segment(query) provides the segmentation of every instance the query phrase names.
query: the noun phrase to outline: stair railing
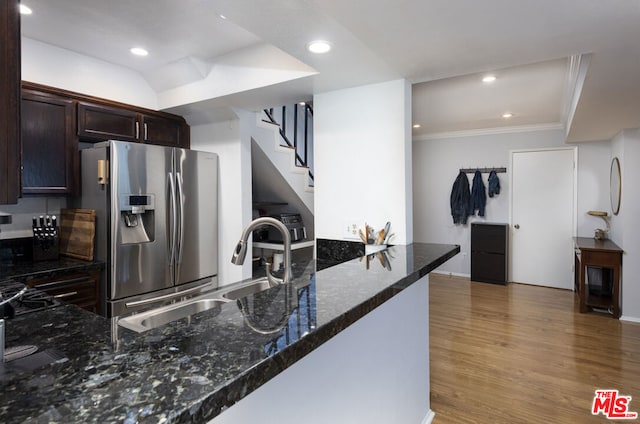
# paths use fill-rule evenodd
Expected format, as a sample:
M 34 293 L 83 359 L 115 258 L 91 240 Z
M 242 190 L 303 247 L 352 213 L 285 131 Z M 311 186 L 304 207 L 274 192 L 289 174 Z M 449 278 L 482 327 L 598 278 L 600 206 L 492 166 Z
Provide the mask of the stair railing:
M 313 185 L 314 177 L 309 157 L 309 148 L 313 148 L 313 133 L 312 129 L 313 115 L 313 109 L 311 105 L 305 103 L 304 108 L 303 134 L 301 142 L 303 146 L 300 146 L 298 122 L 298 104 L 294 104 L 293 123 L 293 143 L 287 135 L 287 106 L 282 106 L 282 122 L 278 122 L 274 116 L 274 108 L 264 109 L 264 112 L 267 118 L 266 122 L 276 125 L 278 125 L 281 138 L 286 143 L 286 147 L 293 148 L 295 153 L 295 165 L 303 167 L 307 167 L 310 180 L 310 185 Z M 300 153 L 300 147 L 302 147 L 302 156 Z

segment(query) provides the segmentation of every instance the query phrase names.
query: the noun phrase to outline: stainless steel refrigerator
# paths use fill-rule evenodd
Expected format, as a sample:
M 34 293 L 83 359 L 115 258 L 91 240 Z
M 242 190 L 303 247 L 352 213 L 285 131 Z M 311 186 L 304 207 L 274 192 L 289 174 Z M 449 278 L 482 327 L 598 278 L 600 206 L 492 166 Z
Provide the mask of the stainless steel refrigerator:
M 79 207 L 96 210 L 96 232 L 95 257 L 106 262 L 103 285 L 104 310 L 112 317 L 163 304 L 178 298 L 217 288 L 218 261 L 217 202 L 218 156 L 214 153 L 118 141 L 107 141 L 81 151 L 82 194 Z

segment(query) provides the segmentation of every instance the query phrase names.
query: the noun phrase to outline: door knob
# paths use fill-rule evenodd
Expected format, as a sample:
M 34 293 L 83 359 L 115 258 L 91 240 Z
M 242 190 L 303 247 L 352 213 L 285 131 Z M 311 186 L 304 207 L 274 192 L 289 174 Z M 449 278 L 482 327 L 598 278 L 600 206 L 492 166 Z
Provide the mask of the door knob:
M 520 228 L 519 224 L 515 224 L 514 227 L 515 229 L 519 229 Z

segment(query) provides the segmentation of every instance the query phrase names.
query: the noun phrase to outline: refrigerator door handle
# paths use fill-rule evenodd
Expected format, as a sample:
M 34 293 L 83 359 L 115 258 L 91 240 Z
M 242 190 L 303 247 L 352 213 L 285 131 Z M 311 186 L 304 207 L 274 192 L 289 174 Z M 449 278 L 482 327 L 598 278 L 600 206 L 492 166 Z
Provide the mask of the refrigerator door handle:
M 178 264 L 182 262 L 182 258 L 184 237 L 184 208 L 183 189 L 182 176 L 180 172 L 176 172 L 177 192 L 177 204 L 179 207 L 178 213 L 179 217 L 179 221 L 177 229 L 178 233 L 179 232 L 177 248 L 177 262 Z
M 170 222 L 169 235 L 170 239 L 169 243 L 170 247 L 169 252 L 169 264 L 172 269 L 176 255 L 176 227 L 177 223 L 176 210 L 176 193 L 173 173 L 169 171 L 168 176 L 169 193 L 170 201 L 170 208 L 169 212 L 170 218 Z

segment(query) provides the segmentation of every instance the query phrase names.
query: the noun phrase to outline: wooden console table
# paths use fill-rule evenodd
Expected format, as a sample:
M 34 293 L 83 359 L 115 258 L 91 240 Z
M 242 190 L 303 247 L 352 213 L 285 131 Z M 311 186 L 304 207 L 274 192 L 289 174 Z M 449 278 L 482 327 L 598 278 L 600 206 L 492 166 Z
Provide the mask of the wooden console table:
M 623 250 L 610 240 L 597 240 L 593 238 L 574 237 L 575 253 L 575 288 L 580 300 L 580 312 L 588 312 L 593 308 L 604 309 L 610 312 L 614 317 L 619 318 L 621 314 L 620 307 L 620 281 Z M 588 267 L 600 268 L 602 272 L 602 287 L 609 284 L 603 280 L 608 276 L 612 274 L 610 294 L 590 290 L 587 277 Z

